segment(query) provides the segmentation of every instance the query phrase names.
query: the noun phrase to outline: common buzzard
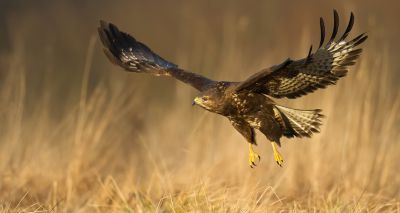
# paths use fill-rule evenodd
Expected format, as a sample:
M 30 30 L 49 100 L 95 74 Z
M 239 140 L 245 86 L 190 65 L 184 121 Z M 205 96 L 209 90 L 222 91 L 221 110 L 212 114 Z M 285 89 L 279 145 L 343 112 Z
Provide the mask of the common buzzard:
M 270 97 L 277 98 L 287 98 L 292 99 L 300 97 L 316 90 L 336 83 L 338 79 L 345 76 L 349 66 L 354 65 L 356 60 L 362 52 L 362 48 L 355 48 L 367 39 L 365 32 L 351 40 L 345 40 L 353 26 L 354 20 L 353 12 L 351 13 L 348 25 L 344 33 L 340 38 L 336 38 L 338 30 L 339 18 L 335 9 L 332 35 L 324 46 L 325 31 L 324 20 L 320 18 L 321 39 L 317 50 L 313 53 L 311 45 L 307 57 L 297 60 L 288 59 L 282 63 L 260 71 L 241 82 L 215 81 L 180 68 L 175 64 L 164 59 L 155 53 L 151 49 L 128 34 L 120 31 L 114 24 L 101 21 L 98 30 L 100 38 L 104 47 L 104 52 L 110 61 L 130 72 L 147 73 L 159 76 L 170 76 L 190 85 L 198 90 L 200 94 L 194 98 L 193 104 L 200 106 L 209 111 L 219 114 L 228 118 L 236 130 L 243 135 L 249 144 L 249 164 L 252 168 L 261 157 L 253 151 L 252 145 L 256 145 L 255 134 L 255 128 L 263 133 L 271 143 L 275 160 L 280 167 L 283 163 L 283 159 L 276 146 L 280 146 L 280 139 L 283 135 L 288 138 L 297 137 L 309 137 L 314 133 L 319 132 L 322 115 L 320 109 L 309 110 L 295 109 L 276 104 Z

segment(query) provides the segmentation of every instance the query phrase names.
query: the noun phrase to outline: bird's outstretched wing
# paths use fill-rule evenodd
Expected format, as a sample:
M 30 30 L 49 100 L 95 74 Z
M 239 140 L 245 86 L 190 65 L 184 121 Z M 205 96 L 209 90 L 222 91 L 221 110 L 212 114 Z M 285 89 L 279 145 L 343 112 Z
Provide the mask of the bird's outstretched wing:
M 140 73 L 147 73 L 159 76 L 163 75 L 166 76 L 171 76 L 190 85 L 199 90 L 202 91 L 209 87 L 214 81 L 197 74 L 178 68 L 178 66 L 164 59 L 152 51 L 151 49 L 128 34 L 120 31 L 115 25 L 100 20 L 100 26 L 98 30 L 101 41 L 104 47 L 104 51 L 109 60 L 115 64 L 120 66 L 128 71 Z
M 320 20 L 321 38 L 318 50 L 312 54 L 312 45 L 306 58 L 294 61 L 288 59 L 282 64 L 265 69 L 251 76 L 246 80 L 238 84 L 236 88 L 236 92 L 247 90 L 265 94 L 277 98 L 296 98 L 312 92 L 320 88 L 324 88 L 329 85 L 336 83 L 338 79 L 346 75 L 349 66 L 354 65 L 356 60 L 362 51 L 362 48 L 355 48 L 367 39 L 367 35 L 364 33 L 349 41 L 345 40 L 352 28 L 354 23 L 354 17 L 352 12 L 349 23 L 344 33 L 339 39 L 335 39 L 338 31 L 339 19 L 336 10 L 334 10 L 334 25 L 332 35 L 326 45 L 324 45 L 325 31 L 325 26 L 322 17 Z

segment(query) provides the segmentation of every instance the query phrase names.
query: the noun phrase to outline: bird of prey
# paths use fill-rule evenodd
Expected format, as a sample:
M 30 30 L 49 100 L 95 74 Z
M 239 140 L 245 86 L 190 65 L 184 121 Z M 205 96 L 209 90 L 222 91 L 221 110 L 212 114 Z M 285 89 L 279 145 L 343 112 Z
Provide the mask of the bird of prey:
M 363 49 L 356 47 L 367 39 L 367 35 L 364 33 L 350 40 L 346 39 L 353 26 L 355 16 L 351 13 L 349 22 L 342 36 L 337 38 L 339 20 L 338 13 L 334 9 L 334 21 L 332 34 L 329 40 L 324 44 L 325 34 L 325 23 L 320 17 L 320 29 L 321 37 L 318 49 L 314 53 L 311 46 L 307 55 L 304 59 L 294 60 L 288 59 L 282 63 L 263 69 L 240 82 L 216 81 L 180 68 L 175 64 L 166 60 L 154 52 L 147 46 L 128 34 L 121 31 L 113 24 L 101 21 L 98 30 L 101 41 L 104 46 L 104 52 L 111 62 L 131 72 L 152 74 L 158 76 L 170 76 L 192 86 L 201 93 L 194 99 L 193 103 L 209 111 L 227 117 L 233 126 L 249 142 L 249 164 L 252 168 L 260 160 L 260 156 L 254 152 L 253 147 L 256 143 L 255 136 L 255 129 L 263 133 L 272 145 L 275 160 L 280 167 L 284 161 L 276 147 L 281 145 L 280 140 L 282 136 L 289 138 L 298 137 L 311 137 L 312 134 L 320 131 L 321 120 L 323 116 L 320 109 L 307 110 L 290 108 L 276 104 L 271 98 L 285 98 L 294 99 L 336 83 L 340 78 L 345 76 L 349 66 L 354 65 Z

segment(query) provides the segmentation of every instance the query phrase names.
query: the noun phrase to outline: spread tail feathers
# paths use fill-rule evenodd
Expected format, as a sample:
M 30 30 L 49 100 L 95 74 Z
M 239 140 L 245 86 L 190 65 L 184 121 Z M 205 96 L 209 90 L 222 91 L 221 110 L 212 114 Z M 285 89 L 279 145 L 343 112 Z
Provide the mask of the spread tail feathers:
M 309 110 L 301 110 L 289 108 L 277 105 L 275 105 L 275 110 L 281 119 L 281 124 L 283 128 L 283 135 L 289 138 L 294 137 L 310 137 L 313 133 L 317 133 L 321 130 L 319 128 L 321 124 L 321 118 L 325 117 L 321 113 L 321 109 Z

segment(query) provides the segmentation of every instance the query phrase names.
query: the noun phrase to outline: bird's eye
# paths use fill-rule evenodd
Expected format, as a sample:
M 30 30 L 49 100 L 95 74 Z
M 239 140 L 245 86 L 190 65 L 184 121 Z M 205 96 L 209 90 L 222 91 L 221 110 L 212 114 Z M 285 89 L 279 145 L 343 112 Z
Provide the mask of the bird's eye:
M 203 101 L 208 101 L 209 98 L 206 96 L 204 96 L 202 97 Z

